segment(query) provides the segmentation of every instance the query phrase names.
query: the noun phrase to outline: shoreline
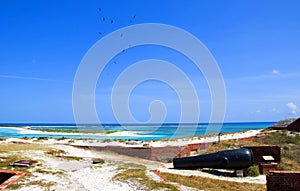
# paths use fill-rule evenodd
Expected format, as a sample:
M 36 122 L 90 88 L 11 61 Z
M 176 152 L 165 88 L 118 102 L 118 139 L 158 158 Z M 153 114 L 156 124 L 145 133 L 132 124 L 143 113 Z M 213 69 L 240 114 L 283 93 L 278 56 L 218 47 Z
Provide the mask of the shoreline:
M 224 123 L 221 129 L 216 129 L 215 132 L 209 131 L 208 127 L 214 127 L 200 124 L 196 127 L 186 126 L 174 126 L 174 124 L 163 124 L 158 130 L 156 126 L 143 126 L 131 128 L 132 127 L 111 127 L 111 128 L 103 126 L 103 128 L 99 128 L 94 126 L 85 126 L 85 128 L 77 128 L 74 126 L 65 126 L 57 124 L 56 126 L 30 126 L 30 124 L 21 124 L 24 126 L 12 125 L 0 126 L 1 137 L 13 138 L 42 138 L 65 139 L 65 138 L 77 140 L 92 140 L 92 142 L 111 142 L 114 140 L 121 142 L 127 142 L 133 140 L 137 142 L 167 142 L 179 140 L 184 141 L 188 140 L 197 141 L 201 138 L 205 141 L 217 141 L 216 137 L 218 132 L 221 131 L 221 138 L 228 139 L 228 134 L 241 133 L 247 131 L 255 131 L 269 127 L 271 124 L 268 122 L 247 122 L 243 123 Z M 180 130 L 181 134 L 177 133 L 178 128 L 183 128 Z M 1 130 L 1 128 L 8 128 L 8 130 Z M 241 136 L 238 134 L 237 138 Z M 205 134 L 210 133 L 212 134 Z
M 9 142 L 11 141 L 16 142 L 20 142 L 33 143 L 37 142 L 47 144 L 67 144 L 75 146 L 92 146 L 99 147 L 112 146 L 135 147 L 145 147 L 145 143 L 149 147 L 155 147 L 178 146 L 184 146 L 189 144 L 193 144 L 215 142 L 219 141 L 219 136 L 215 134 L 201 136 L 173 138 L 157 140 L 133 140 L 139 136 L 135 133 L 130 131 L 123 131 L 111 133 L 110 134 L 100 133 L 93 134 L 93 136 L 114 137 L 121 137 L 125 136 L 132 137 L 132 140 L 114 139 L 103 139 L 81 138 L 71 138 L 63 137 L 69 135 L 88 136 L 92 135 L 88 133 L 68 133 L 50 132 L 46 132 L 37 130 L 33 130 L 16 127 L 0 127 L 1 128 L 8 128 L 12 129 L 17 130 L 22 134 L 26 135 L 27 134 L 32 135 L 36 134 L 49 135 L 57 135 L 64 136 L 61 138 L 52 138 L 47 136 L 38 138 L 29 138 L 25 136 L 16 138 L 2 138 Z M 244 130 L 239 132 L 227 133 L 220 135 L 220 141 L 227 140 L 236 139 L 240 139 L 252 137 L 258 135 L 263 129 L 257 130 Z
M 0 129 L 12 129 L 17 130 L 19 134 L 38 135 L 57 135 L 66 136 L 70 135 L 87 136 L 108 136 L 106 137 L 113 136 L 134 136 L 132 137 L 138 136 L 136 133 L 128 131 L 121 131 L 113 132 L 108 134 L 104 132 L 105 133 L 83 133 L 77 132 L 79 133 L 71 132 L 56 132 L 37 130 L 30 129 L 22 127 L 9 127 L 1 126 Z M 104 129 L 103 131 L 105 131 Z M 74 139 L 73 137 L 72 139 Z

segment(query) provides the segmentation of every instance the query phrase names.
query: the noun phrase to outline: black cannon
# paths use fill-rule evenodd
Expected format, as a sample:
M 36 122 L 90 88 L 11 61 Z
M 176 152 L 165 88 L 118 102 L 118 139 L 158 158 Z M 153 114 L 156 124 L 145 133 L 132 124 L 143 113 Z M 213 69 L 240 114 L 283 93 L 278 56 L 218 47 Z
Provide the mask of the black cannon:
M 181 158 L 174 158 L 173 160 L 173 164 L 175 169 L 191 169 L 206 168 L 227 169 L 235 169 L 237 170 L 247 168 L 253 165 L 253 155 L 251 150 L 247 148 L 241 148 L 239 149 L 227 150 L 216 152 L 217 153 L 205 154 L 196 156 Z

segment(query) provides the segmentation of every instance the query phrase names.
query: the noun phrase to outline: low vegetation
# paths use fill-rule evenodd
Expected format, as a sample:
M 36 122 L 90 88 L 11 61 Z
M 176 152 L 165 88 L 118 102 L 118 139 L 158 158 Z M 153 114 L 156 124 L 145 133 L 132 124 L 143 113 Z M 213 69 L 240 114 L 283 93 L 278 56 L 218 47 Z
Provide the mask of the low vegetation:
M 67 154 L 64 150 L 56 149 L 51 149 L 47 151 L 44 152 L 47 154 L 55 157 L 60 156 Z
M 62 175 L 66 173 L 62 170 L 56 170 L 41 168 L 36 168 L 35 171 L 36 173 L 47 174 L 58 175 Z
M 51 149 L 47 151 L 45 151 L 45 155 L 46 154 L 50 155 L 54 157 L 59 157 L 63 158 L 67 160 L 76 160 L 78 161 L 83 160 L 83 157 L 72 156 L 68 156 L 65 154 L 69 154 L 63 150 L 57 149 Z
M 262 144 L 271 145 L 276 145 L 280 147 L 281 149 L 281 162 L 279 165 L 279 170 L 300 170 L 300 134 L 296 132 L 287 131 L 283 130 L 279 130 L 275 131 L 264 132 L 265 137 L 254 139 L 254 142 Z
M 17 142 L 11 143 L 1 144 L 0 149 L 0 169 L 8 169 L 20 171 L 25 171 L 27 172 L 25 176 L 17 182 L 7 187 L 6 190 L 13 190 L 25 188 L 25 187 L 35 185 L 40 187 L 46 190 L 51 190 L 49 189 L 57 183 L 47 180 L 41 179 L 43 180 L 31 180 L 34 176 L 33 173 L 37 173 L 57 175 L 62 175 L 66 172 L 59 170 L 46 169 L 43 167 L 41 167 L 41 163 L 39 163 L 35 166 L 21 167 L 13 167 L 9 165 L 14 162 L 20 160 L 33 160 L 27 156 L 22 153 L 25 151 L 43 151 L 48 154 L 53 155 L 64 152 L 65 151 L 53 149 L 49 147 L 44 145 L 34 144 L 22 143 Z
M 196 176 L 186 176 L 167 173 L 162 172 L 161 174 L 160 174 L 163 179 L 168 182 L 176 182 L 182 185 L 202 190 L 217 191 L 246 191 L 244 190 L 251 191 L 265 191 L 266 189 L 266 185 L 261 184 L 247 183 L 242 183 L 226 181 L 222 180 L 212 179 Z
M 27 143 L 15 142 L 17 143 L 13 143 L 1 144 L 0 148 L 0 152 L 11 152 L 16 151 L 33 150 L 37 150 L 48 151 L 49 149 L 50 148 L 44 145 L 34 144 Z
M 20 180 L 19 180 L 15 183 L 10 185 L 5 189 L 8 190 L 14 190 L 19 189 L 24 186 L 25 182 L 24 184 L 24 180 L 29 178 L 33 175 L 30 173 L 26 173 L 24 177 Z
M 250 166 L 250 167 L 246 169 L 246 175 L 249 176 L 255 177 L 260 175 L 259 168 L 256 164 L 255 166 Z
M 50 132 L 65 133 L 77 133 L 92 134 L 98 133 L 109 134 L 117 132 L 116 130 L 83 130 L 77 129 L 79 130 L 65 129 L 42 129 L 42 131 L 46 132 Z
M 119 173 L 120 174 L 115 175 L 114 179 L 121 181 L 129 181 L 137 185 L 143 190 L 160 190 L 177 191 L 178 189 L 174 186 L 170 184 L 163 183 L 157 182 L 149 178 L 146 174 L 146 168 L 145 166 L 131 163 L 124 163 L 119 166 L 119 170 L 123 169 L 123 172 Z
M 23 171 L 31 167 L 12 167 L 9 165 L 16 161 L 21 160 L 33 160 L 27 156 L 22 155 L 20 152 L 28 150 L 42 150 L 46 151 L 50 149 L 49 148 L 44 146 L 35 144 L 19 143 L 10 143 L 6 144 L 1 144 L 0 149 L 0 168 L 3 169 L 11 169 Z
M 55 185 L 56 185 L 56 183 L 51 181 L 43 180 L 38 180 L 36 181 L 31 181 L 26 183 L 21 181 L 19 181 L 16 183 L 8 186 L 7 189 L 8 190 L 14 190 L 19 189 L 23 187 L 30 186 L 28 185 L 32 186 L 35 185 L 41 187 L 46 190 L 50 190 L 51 187 Z
M 20 168 L 18 167 L 12 167 L 9 165 L 16 161 L 23 159 L 24 159 L 21 155 L 17 154 L 11 154 L 13 155 L 3 156 L 0 155 L 0 169 L 10 169 L 21 170 L 19 169 L 23 170 L 27 168 L 25 167 Z M 27 157 L 26 159 L 28 160 L 29 158 Z
M 238 148 L 245 146 L 257 146 L 264 145 L 264 144 L 256 142 L 232 139 L 233 140 L 227 140 L 219 142 L 221 143 L 216 143 L 214 144 L 210 147 L 201 153 L 199 154 L 204 154 L 211 153 L 223 150 L 233 149 Z

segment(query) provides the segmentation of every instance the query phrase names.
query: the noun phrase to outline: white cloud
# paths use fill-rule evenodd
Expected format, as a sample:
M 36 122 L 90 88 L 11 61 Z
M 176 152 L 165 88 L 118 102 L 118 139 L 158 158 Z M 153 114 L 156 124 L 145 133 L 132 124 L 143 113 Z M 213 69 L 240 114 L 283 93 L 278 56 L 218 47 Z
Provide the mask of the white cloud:
M 292 114 L 296 114 L 295 115 L 299 113 L 300 109 L 299 108 L 295 103 L 291 102 L 287 103 L 286 106 L 290 109 Z
M 275 69 L 272 71 L 273 72 L 271 73 L 276 75 L 280 73 L 280 71 Z

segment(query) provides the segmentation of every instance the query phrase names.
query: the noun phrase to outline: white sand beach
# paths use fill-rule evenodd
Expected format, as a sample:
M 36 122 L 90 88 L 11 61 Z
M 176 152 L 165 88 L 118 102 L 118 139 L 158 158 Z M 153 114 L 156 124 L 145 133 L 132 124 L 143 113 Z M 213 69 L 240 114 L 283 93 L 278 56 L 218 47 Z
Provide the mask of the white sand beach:
M 83 133 L 77 132 L 79 133 L 69 132 L 50 132 L 39 130 L 34 130 L 29 128 L 31 127 L 25 128 L 27 127 L 8 127 L 2 126 L 1 128 L 7 128 L 17 130 L 19 134 L 22 134 L 27 135 L 25 134 L 34 135 L 59 135 L 63 136 L 70 135 L 85 135 L 87 136 L 92 134 L 90 133 Z M 104 133 L 92 133 L 93 136 L 108 136 L 106 137 L 112 136 L 116 137 L 121 136 L 125 136 L 134 137 L 138 136 L 137 134 L 131 131 L 116 131 L 118 132 L 113 132 L 108 134 Z

